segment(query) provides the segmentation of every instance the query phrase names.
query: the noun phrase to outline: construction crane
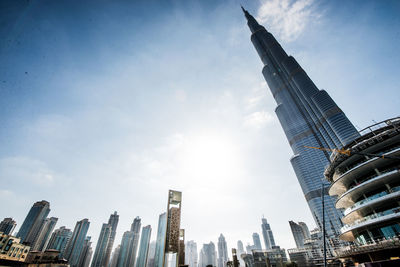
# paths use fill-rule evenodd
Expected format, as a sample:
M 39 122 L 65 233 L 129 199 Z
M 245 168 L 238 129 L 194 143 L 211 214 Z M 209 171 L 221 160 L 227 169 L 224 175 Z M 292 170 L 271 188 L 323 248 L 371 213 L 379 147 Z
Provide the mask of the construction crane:
M 317 147 L 305 146 L 303 147 L 314 149 L 318 149 L 318 150 L 334 152 L 345 155 L 350 156 L 354 154 L 363 155 L 365 156 L 376 157 L 384 159 L 391 159 L 400 160 L 400 157 L 386 155 L 382 154 L 378 154 L 361 152 L 357 152 L 353 150 L 349 149 L 336 149 L 338 148 L 333 149 L 321 147 Z

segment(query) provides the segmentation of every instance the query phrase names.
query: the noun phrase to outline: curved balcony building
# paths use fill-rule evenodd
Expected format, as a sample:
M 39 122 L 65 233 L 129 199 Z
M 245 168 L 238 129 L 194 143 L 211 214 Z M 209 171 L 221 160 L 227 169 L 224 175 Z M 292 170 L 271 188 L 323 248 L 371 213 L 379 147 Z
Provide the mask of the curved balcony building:
M 354 241 L 359 244 L 365 244 L 395 237 L 400 235 L 400 116 L 373 125 L 361 131 L 361 136 L 342 148 L 352 152 L 349 156 L 335 152 L 331 156 L 331 163 L 325 171 L 325 176 L 331 183 L 328 193 L 332 196 L 338 196 L 335 205 L 337 209 L 344 210 L 342 221 L 344 225 L 341 229 L 340 238 L 347 241 Z

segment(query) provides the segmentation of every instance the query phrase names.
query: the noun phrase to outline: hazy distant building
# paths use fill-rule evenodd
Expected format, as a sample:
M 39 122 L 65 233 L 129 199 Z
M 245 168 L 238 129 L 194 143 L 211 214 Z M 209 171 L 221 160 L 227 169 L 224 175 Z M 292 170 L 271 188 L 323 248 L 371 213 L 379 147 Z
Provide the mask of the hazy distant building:
M 215 246 L 213 242 L 208 243 L 210 244 L 203 244 L 203 246 L 200 253 L 199 267 L 205 267 L 208 265 L 216 266 L 216 253 Z
M 243 244 L 241 240 L 238 240 L 237 243 L 237 253 L 238 259 L 240 263 L 241 266 L 244 266 L 245 264 L 243 258 L 242 259 L 241 255 L 246 253 L 244 249 L 244 248 Z
M 43 223 L 50 211 L 50 203 L 44 200 L 35 203 L 30 210 L 23 223 L 17 235 L 21 240 L 21 242 L 25 243 L 29 245 L 33 245 L 38 235 Z
M 154 267 L 155 255 L 156 247 L 156 243 L 157 242 L 154 241 L 150 242 L 148 256 L 147 263 L 147 267 Z
M 80 254 L 79 259 L 77 266 L 80 267 L 88 267 L 92 256 L 93 251 L 91 246 L 92 242 L 91 241 L 90 242 L 91 238 L 90 236 L 87 236 L 84 241 L 82 250 Z
M 68 261 L 71 266 L 71 267 L 75 267 L 78 266 L 79 258 L 85 243 L 86 236 L 90 223 L 88 219 L 84 219 L 82 220 L 77 222 L 73 232 L 72 236 L 69 241 L 63 255 Z
M 118 224 L 119 220 L 119 216 L 115 210 L 114 214 L 111 214 L 108 223 L 111 227 L 111 232 L 107 247 L 106 251 L 105 262 L 105 266 L 108 266 L 110 261 L 111 254 L 114 243 L 115 238 Z
M 310 232 L 308 226 L 303 222 L 298 222 L 298 225 L 302 228 L 303 234 L 306 240 L 307 239 L 311 238 Z
M 158 229 L 157 232 L 156 243 L 156 247 L 154 263 L 155 267 L 163 267 L 164 256 L 165 244 L 166 233 L 167 225 L 167 217 L 166 219 L 167 213 L 163 213 L 159 215 Z
M 0 222 L 0 232 L 4 232 L 2 233 L 12 235 L 12 233 L 14 230 L 16 226 L 16 221 L 15 221 L 11 218 L 4 218 L 4 220 Z
M 62 257 L 68 242 L 72 236 L 72 231 L 64 226 L 63 226 L 54 231 L 51 236 L 47 246 L 46 249 L 52 249 L 60 251 L 60 256 Z
M 116 267 L 118 262 L 118 259 L 120 251 L 121 245 L 118 245 L 114 250 L 112 254 L 110 263 L 110 267 Z
M 221 233 L 218 239 L 218 267 L 226 267 L 226 264 L 228 260 L 228 255 L 227 244 L 225 238 Z
M 131 231 L 133 234 L 133 238 L 131 242 L 130 248 L 131 248 L 127 256 L 127 259 L 129 263 L 129 266 L 135 266 L 137 254 L 138 246 L 140 235 L 141 221 L 140 217 L 137 216 L 134 220 L 131 226 Z
M 247 244 L 246 249 L 246 253 L 248 254 L 252 254 L 252 251 L 256 249 L 254 245 Z
M 149 246 L 151 235 L 151 231 L 152 229 L 150 225 L 148 225 L 144 227 L 143 226 L 142 230 L 140 242 L 139 251 L 137 260 L 136 267 L 146 267 L 147 259 L 148 258 Z
M 261 250 L 262 248 L 259 235 L 258 233 L 253 233 L 252 237 L 253 239 L 254 245 L 254 249 Z
M 44 220 L 44 221 L 37 237 L 34 243 L 32 250 L 37 251 L 42 251 L 46 248 L 48 243 L 50 239 L 51 234 L 54 229 L 56 224 L 58 220 L 58 218 L 52 217 Z
M 261 223 L 262 232 L 264 240 L 265 246 L 267 250 L 272 248 L 275 244 L 273 233 L 270 226 L 265 218 L 262 218 L 262 225 Z
M 101 230 L 94 254 L 93 259 L 91 265 L 93 267 L 100 267 L 107 266 L 106 263 L 106 253 L 112 229 L 111 225 L 107 224 L 103 224 Z
M 292 221 L 289 221 L 289 223 L 293 236 L 295 240 L 296 246 L 298 248 L 303 248 L 305 243 L 306 238 L 307 239 L 310 239 L 310 233 L 307 226 L 304 222 L 299 222 L 298 224 Z
M 185 258 L 185 264 L 189 266 L 190 267 L 197 267 L 198 261 L 197 243 L 192 240 L 186 243 Z
M 133 241 L 134 237 L 134 233 L 131 231 L 128 231 L 124 232 L 121 242 L 118 258 L 117 263 L 117 267 L 129 267 L 130 265 L 128 256 L 132 249 Z
M 305 237 L 304 236 L 302 227 L 300 226 L 296 223 L 292 221 L 289 221 L 289 224 L 296 244 L 297 249 L 298 248 L 303 248 L 304 246 L 304 241 Z

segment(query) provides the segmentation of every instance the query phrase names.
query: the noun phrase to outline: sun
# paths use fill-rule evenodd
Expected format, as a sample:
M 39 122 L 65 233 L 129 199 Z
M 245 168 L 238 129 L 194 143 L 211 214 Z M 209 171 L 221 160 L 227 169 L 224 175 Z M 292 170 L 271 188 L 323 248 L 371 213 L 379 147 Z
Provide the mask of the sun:
M 193 179 L 195 183 L 199 182 L 204 183 L 211 183 L 215 185 L 219 185 L 227 182 L 234 174 L 239 164 L 238 155 L 238 145 L 230 137 L 215 133 L 213 134 L 205 134 L 192 136 L 185 139 L 184 143 L 184 147 L 181 159 L 182 168 L 184 171 L 184 175 Z

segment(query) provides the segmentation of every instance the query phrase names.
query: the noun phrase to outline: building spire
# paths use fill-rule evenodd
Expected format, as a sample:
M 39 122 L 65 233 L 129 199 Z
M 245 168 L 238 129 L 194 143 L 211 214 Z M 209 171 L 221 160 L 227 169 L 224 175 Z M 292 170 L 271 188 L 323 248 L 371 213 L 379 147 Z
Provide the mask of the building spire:
M 259 25 L 255 18 L 242 6 L 241 7 L 241 8 L 247 20 L 247 23 L 252 33 L 253 33 L 257 30 L 261 28 L 264 28 L 260 25 Z

